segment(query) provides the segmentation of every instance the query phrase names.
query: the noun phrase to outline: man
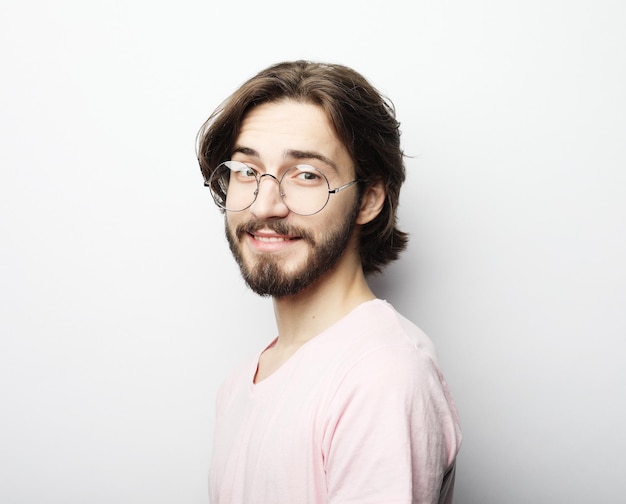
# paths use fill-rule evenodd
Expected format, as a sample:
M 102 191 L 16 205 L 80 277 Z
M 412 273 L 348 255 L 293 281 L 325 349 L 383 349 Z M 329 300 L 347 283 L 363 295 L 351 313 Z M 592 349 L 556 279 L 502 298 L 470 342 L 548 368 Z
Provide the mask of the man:
M 227 240 L 248 286 L 260 295 L 273 297 L 278 336 L 256 357 L 234 372 L 223 384 L 218 395 L 215 439 L 210 476 L 211 504 L 406 503 L 452 503 L 455 462 L 461 439 L 457 413 L 438 366 L 430 339 L 383 300 L 377 299 L 368 286 L 365 275 L 379 271 L 406 247 L 407 235 L 396 228 L 396 208 L 405 174 L 398 126 L 392 106 L 360 74 L 344 66 L 301 61 L 276 64 L 247 81 L 211 115 L 198 134 L 198 156 L 205 182 L 224 214 Z

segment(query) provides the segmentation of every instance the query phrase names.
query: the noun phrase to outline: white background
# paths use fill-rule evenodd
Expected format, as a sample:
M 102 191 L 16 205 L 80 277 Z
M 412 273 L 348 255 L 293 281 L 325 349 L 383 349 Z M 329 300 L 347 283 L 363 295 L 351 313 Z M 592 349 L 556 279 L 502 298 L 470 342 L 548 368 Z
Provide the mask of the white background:
M 432 336 L 461 414 L 465 437 L 458 465 L 457 504 L 622 503 L 625 482 L 626 368 L 626 3 L 620 0 L 343 1 L 279 2 L 0 0 L 0 502 L 5 503 L 206 503 L 215 391 L 228 369 L 275 336 L 270 302 L 248 293 L 228 252 L 219 215 L 202 183 L 194 152 L 196 132 L 211 111 L 246 78 L 277 60 L 305 58 L 342 63 L 358 69 L 395 102 L 402 126 L 408 176 L 400 207 L 401 226 L 413 236 L 410 247 L 401 260 L 373 282 L 374 289 Z

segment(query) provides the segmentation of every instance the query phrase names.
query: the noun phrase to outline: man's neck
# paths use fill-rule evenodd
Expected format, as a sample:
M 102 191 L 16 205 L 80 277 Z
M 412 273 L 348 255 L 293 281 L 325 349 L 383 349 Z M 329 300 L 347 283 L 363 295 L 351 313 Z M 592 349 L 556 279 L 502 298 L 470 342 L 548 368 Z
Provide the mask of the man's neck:
M 359 305 L 375 298 L 365 279 L 359 262 L 351 265 L 341 264 L 336 268 L 329 272 L 317 282 L 295 295 L 274 299 L 274 309 L 279 335 L 277 345 L 284 347 L 298 347 L 335 323 Z

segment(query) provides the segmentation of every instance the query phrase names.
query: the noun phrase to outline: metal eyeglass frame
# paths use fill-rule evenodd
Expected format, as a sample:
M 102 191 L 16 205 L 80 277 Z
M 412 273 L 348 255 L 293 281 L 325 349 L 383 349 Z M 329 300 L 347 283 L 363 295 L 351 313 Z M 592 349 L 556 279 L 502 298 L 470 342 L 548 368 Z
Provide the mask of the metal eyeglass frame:
M 219 164 L 212 173 L 208 181 L 204 180 L 204 186 L 209 188 L 214 201 L 218 207 L 226 211 L 235 213 L 243 211 L 251 207 L 257 199 L 259 193 L 261 180 L 264 177 L 269 177 L 278 183 L 279 193 L 282 202 L 290 211 L 297 215 L 304 216 L 312 216 L 322 211 L 327 205 L 332 194 L 336 194 L 362 181 L 362 179 L 356 179 L 333 189 L 330 188 L 330 184 L 325 174 L 313 166 L 304 164 L 293 165 L 295 166 L 305 166 L 317 172 L 323 179 L 326 183 L 328 189 L 326 201 L 320 209 L 311 213 L 302 213 L 292 210 L 284 199 L 284 193 L 281 187 L 282 181 L 286 175 L 293 167 L 290 168 L 284 172 L 279 180 L 275 175 L 268 173 L 260 174 L 252 168 L 248 167 L 255 173 L 256 187 L 252 201 L 245 207 L 239 210 L 231 210 L 225 207 L 221 202 L 223 200 L 225 204 L 226 194 L 221 196 L 212 188 L 213 180 L 213 176 L 222 165 L 226 165 L 229 170 L 231 168 L 225 164 L 234 161 L 226 161 Z M 241 162 L 236 162 L 243 165 L 247 165 Z M 216 182 L 218 187 L 220 184 Z

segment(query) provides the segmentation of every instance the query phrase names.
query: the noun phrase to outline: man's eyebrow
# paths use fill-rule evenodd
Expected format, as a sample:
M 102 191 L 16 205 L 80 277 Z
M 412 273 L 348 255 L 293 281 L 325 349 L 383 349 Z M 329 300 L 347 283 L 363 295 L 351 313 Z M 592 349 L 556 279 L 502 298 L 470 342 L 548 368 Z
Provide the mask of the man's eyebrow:
M 246 155 L 248 155 L 254 157 L 260 157 L 258 152 L 253 149 L 247 147 L 241 146 L 235 146 L 233 149 L 232 154 L 239 153 Z
M 283 156 L 286 159 L 304 160 L 311 159 L 317 160 L 325 164 L 335 171 L 338 171 L 336 164 L 329 158 L 315 151 L 306 151 L 294 149 L 289 149 L 284 151 Z M 238 153 L 253 157 L 260 158 L 260 154 L 255 150 L 251 148 L 239 145 L 236 145 L 233 149 L 232 154 Z
M 300 160 L 313 159 L 318 160 L 322 162 L 327 165 L 335 171 L 337 171 L 337 167 L 335 163 L 330 159 L 323 155 L 317 152 L 311 151 L 290 150 L 286 150 L 284 154 L 284 158 L 290 158 Z

